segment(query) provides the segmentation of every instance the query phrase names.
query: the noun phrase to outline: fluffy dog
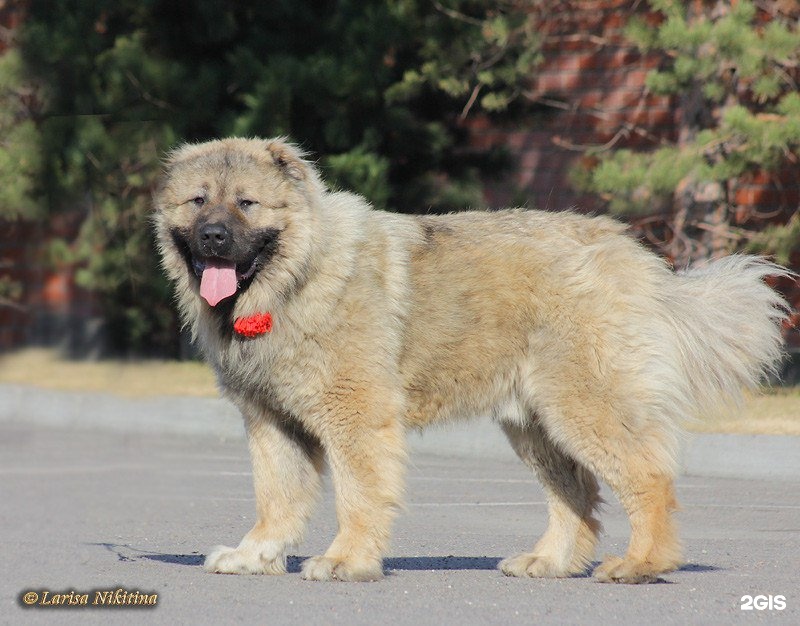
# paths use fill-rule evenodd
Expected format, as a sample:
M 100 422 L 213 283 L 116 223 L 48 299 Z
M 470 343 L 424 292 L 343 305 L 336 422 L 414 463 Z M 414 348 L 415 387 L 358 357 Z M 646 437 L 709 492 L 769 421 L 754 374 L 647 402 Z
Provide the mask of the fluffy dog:
M 208 572 L 283 574 L 287 548 L 299 542 L 316 499 L 325 461 L 332 474 L 339 530 L 327 552 L 304 562 L 301 575 L 310 580 L 366 581 L 380 578 L 393 518 L 401 504 L 406 456 L 405 431 L 444 421 L 489 415 L 504 431 L 518 456 L 535 471 L 547 492 L 549 527 L 530 551 L 505 559 L 498 567 L 509 576 L 561 577 L 584 573 L 591 562 L 598 534 L 598 478 L 610 485 L 630 516 L 631 541 L 624 557 L 608 557 L 593 573 L 601 581 L 646 582 L 680 566 L 681 549 L 672 518 L 678 429 L 682 423 L 735 401 L 773 370 L 782 353 L 780 323 L 786 316 L 785 301 L 762 281 L 767 274 L 786 275 L 786 270 L 756 257 L 732 256 L 677 274 L 625 233 L 625 226 L 609 218 L 534 211 L 467 212 L 441 216 L 407 216 L 375 211 L 358 195 L 327 191 L 316 170 L 296 148 L 282 140 L 228 139 L 178 148 L 168 158 L 164 179 L 156 195 L 156 227 L 164 267 L 175 285 L 181 314 L 216 373 L 222 392 L 241 409 L 247 429 L 255 485 L 257 521 L 236 548 L 216 547 L 205 559 Z

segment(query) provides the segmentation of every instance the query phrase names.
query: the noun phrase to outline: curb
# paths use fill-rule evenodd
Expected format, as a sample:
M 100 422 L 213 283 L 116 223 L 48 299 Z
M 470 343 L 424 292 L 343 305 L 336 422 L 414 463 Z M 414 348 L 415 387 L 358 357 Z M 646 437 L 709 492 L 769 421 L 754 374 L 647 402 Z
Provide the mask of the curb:
M 222 399 L 183 397 L 126 398 L 104 393 L 58 391 L 23 385 L 0 384 L 0 421 L 70 429 L 100 429 L 111 432 L 128 433 L 184 435 L 206 435 L 223 438 L 244 438 L 244 426 L 238 411 L 232 404 Z
M 53 428 L 100 429 L 111 432 L 127 433 L 212 436 L 224 439 L 244 439 L 244 428 L 238 409 L 225 399 L 182 397 L 125 398 L 104 393 L 66 392 L 21 385 L 0 384 L 0 423 L 34 424 Z M 703 434 L 688 436 L 682 449 L 681 472 L 686 475 L 735 478 L 792 480 L 800 478 L 800 437 L 763 435 Z M 488 420 L 431 427 L 424 434 L 411 431 L 408 438 L 411 453 L 513 461 L 516 457 L 498 427 Z

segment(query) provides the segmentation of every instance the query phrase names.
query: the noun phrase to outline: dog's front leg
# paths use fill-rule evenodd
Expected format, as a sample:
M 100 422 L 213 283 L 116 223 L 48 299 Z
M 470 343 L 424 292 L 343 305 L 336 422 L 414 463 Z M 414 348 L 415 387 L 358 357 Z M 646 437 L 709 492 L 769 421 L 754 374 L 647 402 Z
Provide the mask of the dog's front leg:
M 258 520 L 236 548 L 216 546 L 207 557 L 204 566 L 210 572 L 238 574 L 282 574 L 286 572 L 286 550 L 300 541 L 318 494 L 322 467 L 322 451 L 318 441 L 304 431 L 298 424 L 287 418 L 247 411 L 245 417 L 251 458 Z
M 303 578 L 313 580 L 372 581 L 383 577 L 382 559 L 388 548 L 391 523 L 401 504 L 406 455 L 403 428 L 392 412 L 388 412 L 385 417 L 374 419 L 360 412 L 351 415 L 343 414 L 329 416 L 324 441 L 335 491 L 337 516 L 339 527 L 338 534 L 324 555 L 311 558 L 304 563 L 302 570 Z

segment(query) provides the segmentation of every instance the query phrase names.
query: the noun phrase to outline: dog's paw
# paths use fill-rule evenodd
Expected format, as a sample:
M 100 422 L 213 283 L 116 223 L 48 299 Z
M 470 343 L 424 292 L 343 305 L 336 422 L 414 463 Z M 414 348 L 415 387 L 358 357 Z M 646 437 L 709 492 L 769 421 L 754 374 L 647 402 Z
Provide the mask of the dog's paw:
M 617 557 L 609 556 L 594 570 L 593 575 L 600 582 L 630 584 L 642 584 L 664 582 L 658 575 L 670 570 L 656 567 L 651 563 L 627 560 Z
M 329 581 L 333 580 L 353 582 L 361 582 L 376 581 L 382 579 L 384 575 L 381 561 L 374 559 L 336 559 L 324 556 L 318 556 L 307 559 L 302 565 L 302 577 L 307 580 L 320 581 Z
M 268 541 L 259 543 L 243 541 L 237 549 L 224 546 L 217 546 L 211 550 L 204 562 L 204 569 L 212 573 L 235 574 L 261 574 L 278 575 L 286 573 L 286 561 L 283 544 Z
M 498 567 L 505 576 L 522 577 L 549 578 L 555 578 L 568 577 L 575 573 L 564 567 L 557 564 L 551 559 L 545 556 L 539 556 L 528 553 L 523 553 L 505 559 L 499 563 Z

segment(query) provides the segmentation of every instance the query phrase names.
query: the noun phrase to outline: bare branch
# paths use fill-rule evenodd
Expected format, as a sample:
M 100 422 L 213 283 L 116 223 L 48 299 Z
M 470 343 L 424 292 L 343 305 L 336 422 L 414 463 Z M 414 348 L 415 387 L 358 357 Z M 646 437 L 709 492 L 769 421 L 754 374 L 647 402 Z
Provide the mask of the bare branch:
M 474 88 L 471 94 L 460 115 L 460 119 L 465 120 L 475 102 L 483 85 L 477 84 Z
M 594 44 L 601 47 L 613 46 L 623 48 L 637 48 L 633 43 L 625 43 L 625 39 L 621 38 L 617 41 L 612 41 L 611 39 L 587 33 L 577 33 L 579 34 L 561 35 L 549 35 L 544 38 L 544 44 L 559 43 L 565 43 L 586 42 Z
M 715 225 L 698 221 L 691 224 L 695 228 L 709 232 L 717 236 L 729 239 L 736 242 L 740 241 L 748 236 L 745 230 L 736 228 L 726 223 Z
M 653 134 L 646 129 L 630 122 L 623 122 L 611 140 L 602 145 L 583 145 L 575 144 L 559 139 L 557 145 L 566 149 L 584 152 L 588 150 L 601 151 L 610 149 L 624 137 L 628 138 L 632 133 L 664 146 L 668 143 L 664 139 Z M 582 107 L 576 103 L 570 104 L 550 98 L 539 96 L 531 92 L 524 92 L 525 97 L 534 102 L 562 110 L 577 113 L 584 113 L 603 120 L 609 120 L 612 116 L 610 112 L 593 107 Z M 646 97 L 650 92 L 646 88 L 641 94 L 636 108 L 631 117 L 637 116 L 643 110 Z
M 0 307 L 5 307 L 13 309 L 20 312 L 27 312 L 29 308 L 10 299 L 0 296 Z
M 474 25 L 480 26 L 484 23 L 477 18 L 473 18 L 455 10 L 442 6 L 440 2 L 434 1 L 433 4 L 437 11 L 453 19 Z
M 576 144 L 568 141 L 558 136 L 552 137 L 552 142 L 559 147 L 572 151 L 581 152 L 591 151 L 594 152 L 601 152 L 610 150 L 624 137 L 626 138 L 630 136 L 630 131 L 624 127 L 619 129 L 609 141 L 603 144 Z
M 144 100 L 149 103 L 159 108 L 168 110 L 172 110 L 174 107 L 168 103 L 152 96 L 144 89 L 138 79 L 134 76 L 130 70 L 125 70 L 125 75 L 133 86 L 134 86 Z

